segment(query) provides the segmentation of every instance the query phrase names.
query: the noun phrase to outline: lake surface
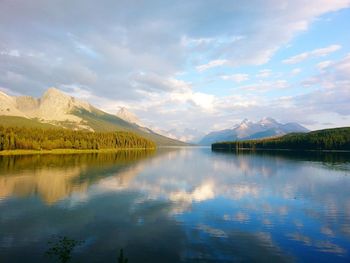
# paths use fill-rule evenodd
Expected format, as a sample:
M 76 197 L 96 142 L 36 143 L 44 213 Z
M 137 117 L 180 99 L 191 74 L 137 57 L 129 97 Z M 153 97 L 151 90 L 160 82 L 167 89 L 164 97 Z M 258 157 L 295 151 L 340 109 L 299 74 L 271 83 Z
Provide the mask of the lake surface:
M 182 148 L 178 149 L 161 149 L 157 152 L 121 152 L 114 154 L 47 155 L 0 157 L 0 262 L 58 262 L 45 255 L 49 241 L 63 235 L 83 242 L 73 253 L 71 262 L 116 262 L 121 247 L 131 263 L 146 262 L 350 262 L 350 154 L 318 153 L 269 152 L 232 154 L 213 152 L 207 148 Z

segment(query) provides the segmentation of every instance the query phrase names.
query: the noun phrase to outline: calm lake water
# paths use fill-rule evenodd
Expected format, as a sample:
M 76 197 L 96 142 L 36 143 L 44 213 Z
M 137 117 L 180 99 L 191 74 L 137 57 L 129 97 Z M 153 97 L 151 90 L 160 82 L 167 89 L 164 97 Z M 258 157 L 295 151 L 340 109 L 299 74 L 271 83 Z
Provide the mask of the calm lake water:
M 59 235 L 85 241 L 73 253 L 72 262 L 117 262 L 118 252 L 122 247 L 130 263 L 148 262 L 350 262 L 350 154 L 274 152 L 230 154 L 213 152 L 207 148 L 183 148 L 179 149 L 162 149 L 157 152 L 122 152 L 114 154 L 49 155 L 0 157 L 0 262 L 57 262 L 45 256 L 49 241 Z

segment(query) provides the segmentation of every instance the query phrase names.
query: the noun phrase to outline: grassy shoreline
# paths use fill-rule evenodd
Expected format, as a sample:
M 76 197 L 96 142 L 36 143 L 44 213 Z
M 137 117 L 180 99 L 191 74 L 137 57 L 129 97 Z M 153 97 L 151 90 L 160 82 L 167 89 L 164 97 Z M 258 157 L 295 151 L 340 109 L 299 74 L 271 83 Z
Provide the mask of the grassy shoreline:
M 82 150 L 78 149 L 63 149 L 43 150 L 6 150 L 0 151 L 0 156 L 19 155 L 25 155 L 46 154 L 72 154 L 93 153 L 110 153 L 122 151 L 130 151 L 151 150 L 155 150 L 155 148 L 121 148 L 117 149 L 101 149 L 97 150 L 93 149 Z

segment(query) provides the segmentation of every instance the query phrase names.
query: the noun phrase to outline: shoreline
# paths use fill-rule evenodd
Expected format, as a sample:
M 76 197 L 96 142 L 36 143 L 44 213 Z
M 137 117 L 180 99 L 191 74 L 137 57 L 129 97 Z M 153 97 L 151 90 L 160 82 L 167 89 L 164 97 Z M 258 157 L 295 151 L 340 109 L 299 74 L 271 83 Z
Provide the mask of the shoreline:
M 330 152 L 336 153 L 340 152 L 345 153 L 349 153 L 350 151 L 350 150 L 338 150 L 318 149 L 291 149 L 275 148 L 277 149 L 269 148 L 234 148 L 230 149 L 224 148 L 215 148 L 211 147 L 212 151 L 230 152 L 249 151 L 268 151 L 295 152 Z
M 144 151 L 155 150 L 158 148 L 123 148 L 115 149 L 111 148 L 113 149 L 98 149 L 100 150 L 92 149 L 88 149 L 84 150 L 78 149 L 64 149 L 42 150 L 21 150 L 23 149 L 17 150 L 6 150 L 0 151 L 0 156 L 21 155 L 34 155 L 55 154 L 74 154 L 95 153 L 110 153 L 122 151 L 138 151 L 142 150 Z

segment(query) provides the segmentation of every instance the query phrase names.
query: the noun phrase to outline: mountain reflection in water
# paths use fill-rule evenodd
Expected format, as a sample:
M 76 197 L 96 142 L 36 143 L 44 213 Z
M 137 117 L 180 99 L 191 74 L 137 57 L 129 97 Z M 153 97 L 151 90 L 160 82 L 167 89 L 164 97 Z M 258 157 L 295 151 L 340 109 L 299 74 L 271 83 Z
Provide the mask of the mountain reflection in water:
M 46 249 L 46 243 L 52 235 L 64 235 L 86 242 L 72 257 L 81 262 L 115 262 L 119 249 L 123 248 L 130 262 L 289 262 L 293 261 L 314 262 L 348 262 L 350 258 L 350 159 L 348 153 L 245 152 L 230 154 L 210 151 L 206 148 L 184 148 L 180 149 L 161 149 L 157 152 L 121 152 L 114 154 L 59 155 L 0 157 L 0 262 L 40 262 Z
M 110 176 L 116 176 L 120 185 L 124 185 L 136 175 L 140 168 L 134 167 L 135 163 L 144 159 L 154 154 L 154 151 L 136 151 L 120 151 L 115 153 L 91 154 L 57 155 L 34 155 L 12 156 L 0 156 L 0 199 L 14 195 L 23 197 L 33 195 L 38 195 L 46 204 L 52 204 L 74 193 L 83 193 L 87 191 L 88 186 L 101 179 Z M 132 164 L 132 169 L 128 168 Z M 108 174 L 103 172 L 108 170 Z

